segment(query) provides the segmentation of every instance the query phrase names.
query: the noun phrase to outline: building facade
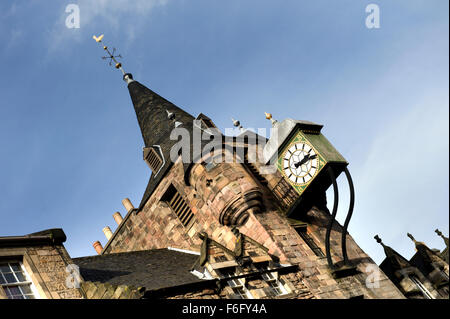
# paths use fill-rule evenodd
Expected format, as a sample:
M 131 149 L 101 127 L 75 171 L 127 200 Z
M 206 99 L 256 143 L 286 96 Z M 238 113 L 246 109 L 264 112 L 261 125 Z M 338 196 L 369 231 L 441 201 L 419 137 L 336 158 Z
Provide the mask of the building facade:
M 113 215 L 118 226 L 113 233 L 108 226 L 103 230 L 108 240 L 104 247 L 98 241 L 93 244 L 98 255 L 71 259 L 63 245 L 65 236 L 62 230 L 51 230 L 25 236 L 0 238 L 0 297 L 75 298 L 245 298 L 346 299 L 355 298 L 402 299 L 411 295 L 384 264 L 380 268 L 357 244 L 347 230 L 348 222 L 342 226 L 335 219 L 335 206 L 332 213 L 327 208 L 326 189 L 336 181 L 319 172 L 320 165 L 333 176 L 345 171 L 346 162 L 320 133 L 321 124 L 288 119 L 279 123 L 272 119 L 273 128 L 278 130 L 277 135 L 267 139 L 245 130 L 235 121 L 241 132 L 233 137 L 223 135 L 211 119 L 203 114 L 194 117 L 135 80 L 129 73 L 124 75 L 144 141 L 143 156 L 152 173 L 138 208 L 126 198 L 123 203 L 127 213 L 123 219 L 119 212 Z M 424 270 L 418 259 L 437 257 L 419 245 L 420 256 L 414 262 L 419 279 L 428 278 L 426 284 L 433 298 L 448 295 L 448 263 L 439 263 L 438 268 Z M 447 283 L 439 282 L 434 291 L 430 285 L 435 285 L 438 278 L 434 269 L 446 269 Z M 407 261 L 391 254 L 394 250 L 386 248 L 394 261 L 404 269 L 410 267 Z M 277 164 L 290 163 L 294 177 L 286 173 L 288 168 L 277 169 Z M 274 150 L 283 155 L 273 161 Z M 309 144 L 309 153 L 302 149 Z M 299 142 L 304 136 L 309 142 Z

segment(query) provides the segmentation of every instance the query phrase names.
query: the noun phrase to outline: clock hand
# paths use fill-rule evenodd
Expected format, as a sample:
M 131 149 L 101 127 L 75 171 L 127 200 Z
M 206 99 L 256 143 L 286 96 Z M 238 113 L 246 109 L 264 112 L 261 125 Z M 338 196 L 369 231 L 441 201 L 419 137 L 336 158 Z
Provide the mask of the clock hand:
M 294 163 L 295 168 L 297 168 L 305 163 L 309 160 L 309 154 L 308 154 L 304 156 L 302 160 L 301 160 L 295 164 Z
M 308 161 L 317 157 L 317 154 L 315 154 L 311 156 L 308 153 L 303 159 L 298 162 L 299 163 L 297 163 L 293 165 L 297 168 L 302 165 L 308 162 Z

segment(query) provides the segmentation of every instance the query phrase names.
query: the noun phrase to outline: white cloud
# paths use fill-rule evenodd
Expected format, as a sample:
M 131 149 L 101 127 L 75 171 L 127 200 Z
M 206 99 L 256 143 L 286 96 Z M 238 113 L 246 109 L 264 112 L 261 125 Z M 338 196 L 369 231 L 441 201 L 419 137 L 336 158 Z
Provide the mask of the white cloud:
M 107 31 L 110 33 L 114 33 L 123 28 L 128 36 L 128 43 L 134 40 L 141 24 L 152 10 L 167 4 L 170 0 L 135 0 L 131 1 L 127 0 L 79 0 L 75 3 L 80 7 L 80 22 L 81 27 L 78 29 L 68 29 L 65 25 L 65 21 L 68 15 L 65 11 L 66 3 L 60 10 L 61 13 L 48 33 L 49 52 L 60 51 L 68 47 L 63 44 L 75 41 L 80 42 L 86 40 L 87 36 L 91 37 L 93 36 L 87 33 L 94 29 L 98 29 L 99 34 Z

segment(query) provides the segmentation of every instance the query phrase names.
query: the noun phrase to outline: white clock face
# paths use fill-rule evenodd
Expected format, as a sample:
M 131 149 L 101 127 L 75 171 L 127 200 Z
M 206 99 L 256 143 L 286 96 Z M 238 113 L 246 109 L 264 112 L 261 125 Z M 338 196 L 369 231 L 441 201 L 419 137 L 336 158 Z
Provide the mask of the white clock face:
M 298 185 L 307 184 L 316 174 L 318 170 L 319 164 L 319 160 L 318 156 L 310 145 L 306 143 L 299 142 L 290 146 L 288 150 L 286 150 L 283 156 L 283 171 L 286 177 L 293 183 Z

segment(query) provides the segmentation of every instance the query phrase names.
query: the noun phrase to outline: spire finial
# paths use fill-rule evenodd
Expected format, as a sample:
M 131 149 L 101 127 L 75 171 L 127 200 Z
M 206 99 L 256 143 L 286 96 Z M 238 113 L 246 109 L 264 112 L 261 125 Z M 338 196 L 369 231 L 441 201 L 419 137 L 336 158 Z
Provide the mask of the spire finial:
M 174 113 L 170 112 L 166 109 L 167 115 L 168 115 L 168 119 L 173 120 L 175 117 Z
M 374 238 L 377 242 L 377 243 L 382 244 L 382 242 L 381 238 L 377 235 L 375 235 Z
M 244 129 L 239 120 L 235 120 L 234 118 L 231 118 L 232 121 L 234 126 L 238 128 L 239 128 L 240 131 L 244 131 Z
M 416 243 L 416 239 L 414 238 L 412 234 L 408 233 L 407 232 L 407 236 L 415 243 Z
M 118 62 L 116 58 L 122 58 L 121 54 L 115 55 L 116 48 L 113 48 L 112 53 L 107 46 L 103 44 L 103 48 L 107 53 L 109 55 L 101 57 L 104 61 L 109 59 L 109 65 L 112 66 L 114 61 L 115 65 L 115 68 L 120 70 L 122 72 L 124 81 L 128 82 L 126 83 L 128 84 L 134 81 L 132 75 L 129 73 L 125 73 L 120 62 Z M 94 35 L 93 38 L 97 43 L 102 44 L 103 42 L 104 34 L 103 34 L 99 36 L 98 37 Z
M 272 126 L 276 125 L 274 124 L 277 123 L 277 120 L 276 120 L 272 118 L 272 114 L 270 113 L 265 112 L 266 119 L 271 120 Z
M 449 244 L 449 238 L 443 235 L 443 233 L 438 229 L 435 230 L 435 231 L 439 237 L 440 236 L 443 239 L 447 247 Z

